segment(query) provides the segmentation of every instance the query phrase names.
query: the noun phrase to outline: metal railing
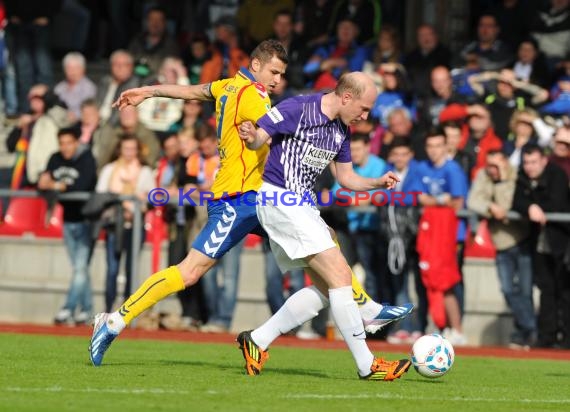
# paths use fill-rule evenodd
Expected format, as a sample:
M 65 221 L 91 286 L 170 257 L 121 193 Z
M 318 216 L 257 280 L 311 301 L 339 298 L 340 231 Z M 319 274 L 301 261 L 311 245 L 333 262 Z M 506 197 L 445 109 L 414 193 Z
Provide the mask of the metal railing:
M 117 200 L 124 201 L 132 201 L 134 205 L 133 216 L 132 240 L 131 249 L 132 256 L 131 263 L 131 276 L 135 279 L 138 274 L 139 258 L 143 223 L 142 214 L 142 203 L 140 199 L 132 195 L 120 195 Z M 33 190 L 20 190 L 0 189 L 0 198 L 39 198 L 43 197 L 39 191 Z M 73 192 L 71 193 L 56 193 L 56 197 L 58 201 L 88 201 L 94 192 Z M 120 202 L 118 204 L 119 208 L 123 208 Z M 134 285 L 134 279 L 131 279 L 131 284 Z
M 136 277 L 138 274 L 139 260 L 143 221 L 142 216 L 142 201 L 135 196 L 120 195 L 117 199 L 132 201 L 134 205 L 131 252 L 133 257 L 131 261 L 131 276 Z M 43 197 L 40 191 L 32 190 L 22 190 L 0 189 L 0 198 L 12 198 L 16 197 L 25 198 L 36 198 Z M 71 193 L 55 193 L 57 201 L 66 200 L 88 201 L 94 192 L 73 192 Z M 335 208 L 354 211 L 365 212 L 376 212 L 379 207 L 370 205 L 368 206 L 352 206 L 348 207 L 334 206 L 324 207 L 327 208 Z M 547 220 L 553 222 L 570 222 L 570 213 L 545 213 Z M 479 216 L 475 212 L 465 209 L 457 212 L 458 217 L 465 218 L 469 218 L 471 223 L 478 220 Z M 512 220 L 529 220 L 515 211 L 509 211 L 506 216 Z M 170 199 L 169 204 L 178 204 L 178 200 L 174 197 Z M 122 207 L 120 202 L 118 207 Z

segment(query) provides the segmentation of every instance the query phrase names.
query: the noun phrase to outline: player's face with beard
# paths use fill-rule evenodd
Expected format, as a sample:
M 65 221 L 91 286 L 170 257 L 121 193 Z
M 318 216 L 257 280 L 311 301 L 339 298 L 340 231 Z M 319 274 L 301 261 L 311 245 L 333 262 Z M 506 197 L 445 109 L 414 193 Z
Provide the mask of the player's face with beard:
M 279 85 L 286 70 L 286 65 L 281 60 L 274 56 L 273 56 L 269 62 L 263 63 L 257 59 L 252 60 L 252 71 L 257 81 L 263 85 L 270 94 L 273 92 L 277 85 Z

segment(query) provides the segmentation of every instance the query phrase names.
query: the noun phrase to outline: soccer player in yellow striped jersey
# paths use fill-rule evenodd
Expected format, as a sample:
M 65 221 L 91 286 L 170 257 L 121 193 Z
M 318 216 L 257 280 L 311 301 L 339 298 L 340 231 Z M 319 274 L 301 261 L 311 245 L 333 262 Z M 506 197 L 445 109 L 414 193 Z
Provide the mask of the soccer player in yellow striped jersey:
M 158 85 L 131 89 L 122 93 L 113 106 L 121 109 L 129 105 L 136 106 L 147 98 L 162 97 L 216 101 L 216 124 L 221 164 L 213 187 L 214 199 L 208 202 L 208 221 L 193 243 L 191 249 L 182 262 L 151 275 L 121 306 L 117 312 L 96 314 L 90 349 L 91 362 L 97 367 L 101 364 L 105 352 L 116 337 L 135 317 L 167 296 L 194 284 L 230 249 L 239 242 L 249 233 L 265 234 L 259 223 L 255 206 L 251 205 L 262 182 L 263 169 L 269 148 L 263 147 L 256 151 L 249 151 L 238 135 L 238 126 L 246 120 L 254 123 L 270 109 L 269 93 L 280 83 L 288 62 L 286 51 L 280 43 L 274 40 L 265 40 L 252 51 L 249 68 L 243 68 L 232 78 L 206 84 L 185 86 L 177 85 Z M 387 323 L 382 319 L 375 320 L 383 307 L 371 300 L 353 276 L 354 296 L 368 325 L 366 330 L 377 330 Z
M 214 199 L 218 199 L 225 195 L 233 196 L 239 193 L 244 193 L 257 190 L 261 185 L 264 164 L 269 150 L 267 145 L 256 151 L 248 150 L 238 135 L 237 126 L 250 118 L 256 121 L 270 110 L 270 100 L 265 86 L 257 81 L 250 71 L 242 69 L 231 79 L 221 80 L 211 83 L 210 92 L 216 101 L 216 115 L 217 135 L 219 139 L 218 147 L 220 158 L 220 168 L 212 188 Z M 275 73 L 279 72 L 280 68 L 275 66 Z

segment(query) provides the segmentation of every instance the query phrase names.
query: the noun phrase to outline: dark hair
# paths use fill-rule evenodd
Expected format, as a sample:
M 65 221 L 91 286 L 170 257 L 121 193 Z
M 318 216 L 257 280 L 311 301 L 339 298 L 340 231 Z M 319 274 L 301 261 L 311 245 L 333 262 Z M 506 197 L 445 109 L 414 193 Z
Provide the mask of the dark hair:
M 481 14 L 478 19 L 477 21 L 478 25 L 482 19 L 482 18 L 486 17 L 490 17 L 494 19 L 495 25 L 499 27 L 499 22 L 497 17 L 495 14 L 488 12 L 484 12 L 486 13 Z
M 45 108 L 45 112 L 46 112 L 50 109 L 56 106 L 66 109 L 68 108 L 66 104 L 50 89 L 42 96 L 42 98 L 44 102 Z
M 96 100 L 93 98 L 87 98 L 81 102 L 80 108 L 82 109 L 86 107 L 98 107 Z
M 501 155 L 502 157 L 506 157 L 506 153 L 504 151 L 497 149 L 491 149 L 493 150 L 489 150 L 486 155 L 489 156 Z
M 285 64 L 288 64 L 289 61 L 287 53 L 285 49 L 281 43 L 276 40 L 270 39 L 262 42 L 252 51 L 251 55 L 251 59 L 257 59 L 263 64 L 268 63 L 275 56 Z
M 519 48 L 522 43 L 530 43 L 538 53 L 540 51 L 538 43 L 533 37 L 529 36 L 520 41 L 519 46 Z
M 79 140 L 81 133 L 79 127 L 68 127 L 64 128 L 60 128 L 57 134 L 58 139 L 63 136 L 66 135 L 71 135 L 75 140 Z
M 401 45 L 400 36 L 398 31 L 395 26 L 388 24 L 383 24 L 380 31 L 376 37 L 374 50 L 372 56 L 372 62 L 376 64 L 383 63 L 385 57 L 379 49 L 379 40 L 382 33 L 386 33 L 390 36 L 394 46 L 393 54 L 389 58 L 389 62 L 399 62 L 401 55 Z
M 441 136 L 443 137 L 446 142 L 447 138 L 441 126 L 436 126 L 438 127 L 431 127 L 427 132 L 425 136 L 424 142 L 427 143 L 427 140 L 431 138 Z
M 190 44 L 197 43 L 202 43 L 208 46 L 210 45 L 210 41 L 208 37 L 205 33 L 201 32 L 197 32 L 192 34 L 189 42 Z
M 344 22 L 350 22 L 360 30 L 360 28 L 357 21 L 353 18 L 347 15 L 343 16 L 341 16 L 338 20 L 336 24 L 335 29 L 338 29 L 339 25 Z
M 178 137 L 177 133 L 173 132 L 175 133 L 168 133 L 161 139 L 160 144 L 160 145 L 163 150 L 165 146 L 165 142 L 173 138 L 177 140 L 178 138 Z
M 361 141 L 365 144 L 369 144 L 370 142 L 370 135 L 366 133 L 353 133 L 350 138 L 350 142 L 357 142 Z
M 134 140 L 137 144 L 137 157 L 141 165 L 147 165 L 146 161 L 143 155 L 143 146 L 140 140 L 135 134 L 123 134 L 119 136 L 119 140 L 114 150 L 113 155 L 111 158 L 111 161 L 116 161 L 120 157 L 120 153 L 121 147 L 124 142 Z
M 155 5 L 148 9 L 146 16 L 147 17 L 153 12 L 157 12 L 162 13 L 162 14 L 165 18 L 167 17 L 167 13 L 165 9 L 162 7 Z
M 419 24 L 416 28 L 416 33 L 421 28 L 428 28 L 432 30 L 435 35 L 439 36 L 438 31 L 435 26 L 429 23 L 424 22 L 424 23 Z
M 277 11 L 274 15 L 274 21 L 280 16 L 286 16 L 290 17 L 292 22 L 293 22 L 294 18 L 294 16 L 292 12 L 288 9 L 284 8 Z
M 528 143 L 522 147 L 522 155 L 530 155 L 534 153 L 539 153 L 541 157 L 545 155 L 544 150 L 544 149 L 537 144 L 535 143 Z
M 444 130 L 447 127 L 458 129 L 462 129 L 462 125 L 460 122 L 456 121 L 448 121 L 443 123 L 439 126 Z
M 403 147 L 407 148 L 411 151 L 413 151 L 413 149 L 410 142 L 408 138 L 402 137 L 396 137 L 392 142 L 389 148 L 389 152 L 390 152 L 397 148 Z
M 232 15 L 221 15 L 214 23 L 214 28 L 223 27 L 224 27 L 229 31 L 236 33 L 238 32 L 238 24 L 236 18 Z
M 213 127 L 206 123 L 203 123 L 197 128 L 196 133 L 196 138 L 199 142 L 200 141 L 207 139 L 217 139 L 216 131 Z

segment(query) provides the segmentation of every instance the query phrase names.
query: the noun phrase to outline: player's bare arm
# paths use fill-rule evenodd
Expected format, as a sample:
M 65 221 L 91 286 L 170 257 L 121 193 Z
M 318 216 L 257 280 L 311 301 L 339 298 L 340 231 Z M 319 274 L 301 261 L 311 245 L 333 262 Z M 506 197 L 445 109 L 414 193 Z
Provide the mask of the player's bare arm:
M 335 162 L 336 173 L 336 177 L 340 185 L 353 191 L 366 191 L 376 189 L 393 189 L 399 181 L 398 177 L 391 171 L 378 178 L 366 178 L 361 176 L 354 172 L 352 163 Z
M 246 121 L 241 124 L 238 128 L 240 138 L 246 143 L 246 147 L 251 150 L 255 150 L 259 149 L 262 145 L 267 143 L 270 138 L 269 134 L 262 128 L 257 128 L 250 121 Z
M 145 99 L 153 97 L 163 97 L 190 100 L 214 100 L 210 90 L 210 83 L 197 85 L 157 85 L 134 88 L 124 91 L 113 104 L 112 107 L 118 107 L 120 110 L 130 105 L 136 106 L 143 102 Z

